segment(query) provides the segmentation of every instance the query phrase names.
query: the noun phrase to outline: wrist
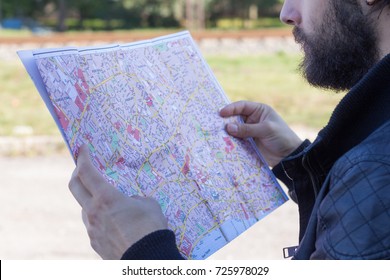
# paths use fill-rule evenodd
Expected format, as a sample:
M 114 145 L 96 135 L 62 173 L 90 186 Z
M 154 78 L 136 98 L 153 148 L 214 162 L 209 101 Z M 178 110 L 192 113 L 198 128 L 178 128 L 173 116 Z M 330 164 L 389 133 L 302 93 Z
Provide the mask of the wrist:
M 166 229 L 167 230 L 159 230 L 151 233 L 145 236 L 140 240 L 131 246 L 123 255 L 121 259 L 124 260 L 166 260 L 183 259 L 177 247 L 174 233 L 170 230 Z

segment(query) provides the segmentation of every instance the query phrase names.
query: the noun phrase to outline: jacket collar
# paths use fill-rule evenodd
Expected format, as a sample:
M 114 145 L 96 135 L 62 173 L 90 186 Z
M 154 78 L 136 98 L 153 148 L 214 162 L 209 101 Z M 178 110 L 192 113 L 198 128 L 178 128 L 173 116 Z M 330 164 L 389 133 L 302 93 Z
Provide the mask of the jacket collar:
M 362 80 L 355 85 L 347 95 L 343 98 L 335 109 L 330 119 L 328 124 L 323 130 L 319 132 L 319 136 L 329 149 L 336 153 L 338 157 L 343 154 L 362 141 L 383 124 L 390 119 L 390 54 L 384 58 L 365 75 Z
M 340 102 L 334 111 L 326 127 L 320 131 L 315 142 L 306 149 L 308 159 L 314 172 L 321 176 L 323 180 L 337 159 L 354 147 L 360 143 L 378 128 L 390 119 L 390 53 L 370 70 L 346 95 Z M 320 161 L 313 159 L 322 159 Z

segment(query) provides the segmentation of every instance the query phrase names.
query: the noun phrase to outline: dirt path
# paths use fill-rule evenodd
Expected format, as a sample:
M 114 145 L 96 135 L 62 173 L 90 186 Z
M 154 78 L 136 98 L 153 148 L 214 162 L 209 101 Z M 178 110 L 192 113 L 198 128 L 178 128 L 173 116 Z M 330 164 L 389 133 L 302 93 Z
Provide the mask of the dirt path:
M 80 214 L 80 207 L 71 195 L 67 187 L 69 179 L 74 168 L 74 164 L 70 156 L 67 152 L 56 155 L 49 155 L 38 157 L 0 157 L 0 167 L 2 178 L 0 189 L 0 259 L 94 259 L 98 258 L 89 245 L 89 241 Z M 211 257 L 211 259 L 282 259 L 282 247 L 297 245 L 298 235 L 298 221 L 297 208 L 293 201 L 289 201 L 274 212 L 251 228 Z M 316 132 L 299 126 L 294 128 L 302 139 L 307 138 L 313 140 Z
M 14 158 L 0 157 L 0 169 L 3 178 L 0 187 L 0 259 L 96 259 L 97 257 L 91 248 L 80 215 L 80 207 L 70 194 L 67 184 L 74 167 L 69 155 L 41 157 L 25 158 L 18 157 Z M 282 259 L 282 247 L 296 244 L 298 223 L 296 206 L 290 201 L 270 215 L 214 255 L 212 259 Z
M 128 42 L 148 39 L 169 34 L 175 32 L 171 30 L 157 31 L 133 31 L 129 31 L 121 32 L 122 31 L 114 32 L 91 32 L 69 33 L 54 33 L 50 35 L 40 36 L 33 35 L 29 36 L 13 37 L 0 37 L 0 44 L 17 44 L 36 43 L 40 44 L 47 43 L 66 43 L 70 41 L 73 42 L 92 42 L 121 41 Z M 276 29 L 247 30 L 227 31 L 191 31 L 193 38 L 198 41 L 205 39 L 215 39 L 228 38 L 233 39 L 254 38 L 277 37 L 286 37 L 291 36 L 291 29 L 287 28 L 280 28 Z

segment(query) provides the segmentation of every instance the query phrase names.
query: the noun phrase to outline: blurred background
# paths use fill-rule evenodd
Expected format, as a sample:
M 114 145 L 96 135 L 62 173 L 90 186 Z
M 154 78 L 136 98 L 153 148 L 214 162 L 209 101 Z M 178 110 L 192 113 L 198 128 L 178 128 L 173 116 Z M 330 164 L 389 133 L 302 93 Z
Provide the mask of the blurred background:
M 266 103 L 274 107 L 302 138 L 314 139 L 317 133 L 326 123 L 334 107 L 342 96 L 312 88 L 306 84 L 297 71 L 301 58 L 301 53 L 291 34 L 291 27 L 279 23 L 279 12 L 284 0 L 100 0 L 0 0 L 0 175 L 0 259 L 98 259 L 91 248 L 81 219 L 80 208 L 69 192 L 67 187 L 74 165 L 54 122 L 16 54 L 17 50 L 69 46 L 81 46 L 131 42 L 184 30 L 189 30 L 231 101 L 248 100 Z M 282 247 L 297 245 L 298 239 L 298 222 L 297 209 L 293 202 L 289 201 L 210 258 L 215 259 L 282 259 Z

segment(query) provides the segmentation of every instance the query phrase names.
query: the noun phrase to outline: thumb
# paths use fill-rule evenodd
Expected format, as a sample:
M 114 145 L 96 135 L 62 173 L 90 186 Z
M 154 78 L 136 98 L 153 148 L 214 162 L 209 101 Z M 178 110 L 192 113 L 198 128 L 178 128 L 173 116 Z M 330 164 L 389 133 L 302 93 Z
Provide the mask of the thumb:
M 256 125 L 252 124 L 244 124 L 232 123 L 228 123 L 226 127 L 226 131 L 231 135 L 235 137 L 242 138 L 252 137 L 254 133 L 255 128 L 253 127 Z
M 262 123 L 251 124 L 247 123 L 228 123 L 226 127 L 226 131 L 231 135 L 235 137 L 242 138 L 246 138 L 250 137 L 257 138 L 262 138 L 263 135 L 267 133 L 267 125 L 266 125 Z
M 77 166 L 76 168 L 78 177 L 87 190 L 93 195 L 100 191 L 104 189 L 108 183 L 101 173 L 96 169 L 91 160 L 88 148 L 85 144 L 80 147 L 79 155 L 77 161 Z

